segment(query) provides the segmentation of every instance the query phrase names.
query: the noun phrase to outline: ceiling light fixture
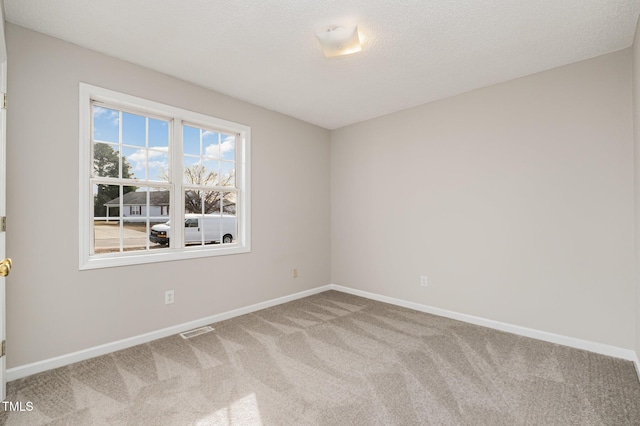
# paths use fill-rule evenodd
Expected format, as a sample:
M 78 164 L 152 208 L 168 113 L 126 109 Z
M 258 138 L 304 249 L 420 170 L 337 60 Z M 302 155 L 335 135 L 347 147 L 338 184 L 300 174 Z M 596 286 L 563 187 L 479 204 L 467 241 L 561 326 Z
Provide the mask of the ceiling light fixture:
M 356 53 L 362 51 L 362 47 L 360 43 L 357 26 L 344 27 L 332 27 L 322 32 L 316 34 L 320 42 L 325 57 L 331 57 Z

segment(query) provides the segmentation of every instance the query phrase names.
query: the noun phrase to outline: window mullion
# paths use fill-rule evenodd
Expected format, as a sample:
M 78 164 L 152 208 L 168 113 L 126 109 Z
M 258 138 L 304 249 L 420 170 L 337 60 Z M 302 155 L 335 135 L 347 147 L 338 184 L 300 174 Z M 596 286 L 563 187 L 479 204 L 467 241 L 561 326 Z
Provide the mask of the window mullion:
M 123 230 L 124 202 L 123 204 L 124 190 L 124 186 L 120 185 L 119 188 L 119 216 L 118 220 L 119 228 L 119 251 L 122 252 L 124 251 Z
M 150 159 L 149 150 L 149 117 L 145 117 L 145 161 L 145 176 L 146 180 L 151 180 L 151 178 L 149 174 L 149 163 Z
M 151 188 L 147 187 L 146 200 L 146 209 L 145 232 L 145 245 L 147 252 L 150 248 L 150 243 L 149 238 L 151 225 L 150 224 L 151 211 L 150 194 L 150 189 Z
M 172 123 L 172 139 L 170 142 L 170 174 L 172 186 L 170 208 L 170 219 L 173 226 L 170 227 L 170 248 L 176 248 L 184 247 L 184 197 L 182 185 L 183 181 L 183 161 L 182 157 L 183 147 L 183 122 L 179 119 L 174 119 Z
M 119 111 L 118 126 L 118 172 L 119 170 L 118 178 L 123 178 L 123 159 L 122 161 L 123 153 L 123 142 L 122 125 L 123 115 L 122 111 Z

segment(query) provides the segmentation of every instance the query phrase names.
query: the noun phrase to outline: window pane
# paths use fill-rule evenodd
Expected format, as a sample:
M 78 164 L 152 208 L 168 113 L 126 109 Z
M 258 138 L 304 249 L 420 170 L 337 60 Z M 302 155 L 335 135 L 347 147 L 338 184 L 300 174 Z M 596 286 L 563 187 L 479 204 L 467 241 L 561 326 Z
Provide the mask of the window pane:
M 117 149 L 117 145 L 112 145 L 104 143 L 95 143 L 93 147 L 93 177 L 119 177 L 119 154 Z
M 94 253 L 99 254 L 99 253 L 116 252 L 120 251 L 120 185 L 93 185 L 94 203 Z
M 236 215 L 237 199 L 237 194 L 234 192 L 225 192 L 223 196 L 223 214 L 229 214 Z
M 93 105 L 93 140 L 117 143 L 119 142 L 119 112 L 115 110 Z
M 203 131 L 203 155 L 218 159 L 220 158 L 220 147 L 219 142 L 220 134 L 216 132 L 207 131 Z
M 114 218 L 119 218 L 120 214 L 119 206 L 120 207 L 120 185 L 109 185 L 99 184 L 93 186 L 94 202 L 94 218 L 99 218 L 106 219 L 107 217 Z
M 216 184 L 217 180 L 217 172 L 211 169 L 211 167 L 216 167 L 210 161 L 206 160 L 188 165 L 188 161 L 190 162 L 194 160 L 190 158 L 185 158 L 184 175 L 184 182 L 193 185 L 212 186 Z
M 170 239 L 168 222 L 169 220 L 170 196 L 170 191 L 166 189 L 157 189 L 151 188 L 149 192 L 149 249 L 155 249 L 168 247 Z
M 145 148 L 133 148 L 123 147 L 122 151 L 124 155 L 123 162 L 123 178 L 132 178 L 144 180 L 165 181 L 169 181 L 169 159 L 167 151 L 149 150 Z
M 221 155 L 222 159 L 235 161 L 235 136 L 231 135 L 222 135 L 220 147 Z
M 185 190 L 185 212 L 184 235 L 184 246 L 201 245 L 205 244 L 202 228 L 204 221 L 204 216 L 202 211 L 203 207 L 203 192 L 198 190 Z
M 200 157 L 184 156 L 183 166 L 184 174 L 183 182 L 187 184 L 196 184 L 199 179 L 197 176 L 198 167 L 200 166 Z
M 123 230 L 122 231 L 122 243 L 123 251 L 147 250 L 148 233 L 147 228 L 148 224 L 150 191 L 145 187 L 123 186 L 122 209 Z
M 236 202 L 236 193 L 224 193 L 222 200 L 224 213 L 221 220 L 222 238 L 221 242 L 224 244 L 230 244 L 236 242 L 238 234 L 237 231 Z
M 235 163 L 222 161 L 224 162 L 221 162 L 220 177 L 218 185 L 221 186 L 235 187 L 236 182 L 235 181 Z
M 147 216 L 147 197 L 148 189 L 132 186 L 123 186 L 122 209 L 122 217 L 129 221 L 129 217 L 134 217 Z
M 147 162 L 146 157 L 146 149 L 142 148 L 141 149 L 124 147 L 122 149 L 123 156 L 122 163 L 122 178 L 130 178 L 147 179 L 146 170 L 146 166 Z
M 205 191 L 204 194 L 205 213 L 210 214 L 220 214 L 221 200 L 223 193 L 216 191 Z
M 217 186 L 219 183 L 219 178 L 218 180 L 220 163 L 218 160 L 213 160 L 206 158 L 202 161 L 204 170 L 203 171 L 203 180 L 200 185 Z
M 98 254 L 116 252 L 120 252 L 120 225 L 121 221 L 118 219 L 112 219 L 108 220 L 94 220 L 94 253 Z
M 170 191 L 167 189 L 161 189 L 151 188 L 149 192 L 149 215 L 154 223 L 163 223 L 167 221 L 169 217 L 170 197 Z
M 128 186 L 123 186 L 122 211 L 123 224 L 122 237 L 122 241 L 123 251 L 127 251 L 146 250 L 148 238 L 147 228 L 149 209 L 148 200 L 149 192 L 148 188 Z
M 183 128 L 183 153 L 188 154 L 200 156 L 200 129 L 184 125 Z
M 146 117 L 125 112 L 122 112 L 122 144 L 144 147 L 146 147 Z
M 221 220 L 222 220 L 222 231 L 221 229 L 222 237 L 222 244 L 231 244 L 236 242 L 237 238 L 237 221 L 235 216 L 231 215 L 224 215 Z
M 185 214 L 202 214 L 202 200 L 201 191 L 193 190 L 185 190 Z
M 169 157 L 166 151 L 149 150 L 148 153 L 149 160 L 148 161 L 148 179 L 158 181 L 169 181 Z
M 165 148 L 168 152 L 169 140 L 169 124 L 167 121 L 150 118 L 148 119 L 149 133 L 149 148 Z
M 130 219 L 123 221 L 123 251 L 138 251 L 147 249 L 148 234 L 147 231 L 147 224 L 146 219 L 137 218 L 139 219 Z

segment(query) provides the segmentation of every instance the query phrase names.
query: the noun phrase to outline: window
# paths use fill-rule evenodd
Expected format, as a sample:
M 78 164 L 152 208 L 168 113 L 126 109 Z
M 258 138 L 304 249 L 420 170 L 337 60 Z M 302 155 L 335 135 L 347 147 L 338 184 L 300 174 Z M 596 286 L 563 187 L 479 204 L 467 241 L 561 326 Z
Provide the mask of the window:
M 250 252 L 249 166 L 250 127 L 81 83 L 80 96 L 80 269 L 85 269 Z

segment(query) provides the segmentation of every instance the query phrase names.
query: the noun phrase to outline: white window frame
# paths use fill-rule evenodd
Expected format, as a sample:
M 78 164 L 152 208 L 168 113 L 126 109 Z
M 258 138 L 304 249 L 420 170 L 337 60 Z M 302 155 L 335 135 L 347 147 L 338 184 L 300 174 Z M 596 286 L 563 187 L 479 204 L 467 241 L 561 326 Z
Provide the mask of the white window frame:
M 79 192 L 79 269 L 82 270 L 216 256 L 251 252 L 250 187 L 250 127 L 218 118 L 114 91 L 84 83 L 79 84 Z M 184 223 L 182 123 L 210 128 L 237 135 L 235 148 L 236 152 L 237 224 L 239 234 L 234 243 L 203 246 L 184 246 L 184 228 L 172 226 L 170 230 L 170 248 L 163 250 L 122 252 L 116 253 L 92 254 L 94 229 L 92 174 L 93 170 L 92 145 L 92 101 L 98 101 L 117 108 L 137 111 L 143 114 L 148 114 L 172 118 L 169 152 L 171 168 L 169 172 L 171 180 L 171 193 L 169 211 L 172 223 Z M 141 181 L 140 186 L 146 185 Z

